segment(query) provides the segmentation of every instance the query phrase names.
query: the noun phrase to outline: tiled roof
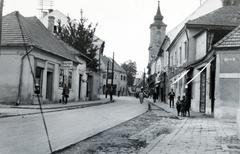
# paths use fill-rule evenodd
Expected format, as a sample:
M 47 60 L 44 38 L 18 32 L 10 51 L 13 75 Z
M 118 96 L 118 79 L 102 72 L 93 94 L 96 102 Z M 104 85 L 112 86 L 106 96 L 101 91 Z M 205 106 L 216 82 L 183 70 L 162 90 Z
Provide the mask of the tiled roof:
M 240 26 L 238 26 L 238 27 L 233 30 L 233 31 L 228 34 L 218 42 L 213 46 L 219 48 L 232 47 L 240 47 Z
M 102 61 L 104 65 L 106 68 L 102 68 L 105 70 L 107 69 L 107 63 L 109 60 L 109 70 L 111 70 L 112 66 L 112 59 L 108 57 L 104 56 L 102 56 Z M 124 73 L 126 73 L 126 72 L 118 63 L 117 64 L 115 60 L 114 63 L 114 70 L 117 71 Z
M 75 56 L 80 53 L 79 52 L 68 45 L 66 44 L 48 31 L 42 23 L 35 17 L 24 17 L 17 12 L 13 12 L 3 17 L 2 26 L 2 46 L 23 46 L 25 42 L 26 46 L 33 46 L 40 49 L 44 51 L 73 61 L 76 61 Z M 24 37 L 22 37 L 22 32 L 23 34 Z M 83 53 L 82 56 L 84 57 Z
M 236 6 L 224 6 L 212 12 L 198 18 L 193 20 L 190 20 L 186 23 L 189 25 L 202 25 L 219 26 L 238 26 L 240 23 L 240 7 Z

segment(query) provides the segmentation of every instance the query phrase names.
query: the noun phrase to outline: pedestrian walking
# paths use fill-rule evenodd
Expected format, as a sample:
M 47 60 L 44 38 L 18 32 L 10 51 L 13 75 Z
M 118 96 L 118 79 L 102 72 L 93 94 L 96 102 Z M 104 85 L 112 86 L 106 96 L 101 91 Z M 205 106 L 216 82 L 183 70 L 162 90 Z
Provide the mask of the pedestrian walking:
M 170 90 L 172 91 L 168 93 L 169 98 L 169 102 L 170 108 L 173 107 L 174 109 L 174 100 L 175 94 L 173 90 L 173 89 Z
M 62 100 L 63 104 L 67 104 L 69 95 L 69 89 L 67 85 L 65 83 L 64 85 L 62 95 Z
M 143 103 L 144 99 L 144 95 L 145 95 L 142 87 L 141 90 L 139 93 L 139 98 L 141 105 Z
M 153 98 L 154 104 L 158 98 L 158 95 L 156 91 L 154 91 L 153 96 Z
M 178 116 L 180 115 L 181 111 L 182 101 L 181 103 L 180 97 L 179 95 L 176 103 L 176 107 Z
M 183 117 L 185 117 L 187 112 L 189 117 L 190 117 L 190 102 L 185 98 L 187 97 L 183 96 L 182 100 L 181 103 L 182 101 L 181 113 Z

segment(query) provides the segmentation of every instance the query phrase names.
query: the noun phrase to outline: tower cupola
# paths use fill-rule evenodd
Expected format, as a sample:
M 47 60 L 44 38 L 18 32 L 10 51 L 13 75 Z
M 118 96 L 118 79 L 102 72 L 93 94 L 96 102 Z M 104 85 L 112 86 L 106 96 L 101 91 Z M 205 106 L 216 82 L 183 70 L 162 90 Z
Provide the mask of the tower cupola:
M 165 24 L 164 24 L 162 20 L 163 20 L 163 17 L 161 13 L 160 6 L 160 1 L 158 1 L 158 6 L 156 15 L 154 17 L 154 21 L 150 26 L 150 28 L 154 26 L 156 27 L 165 26 L 167 25 Z
M 163 19 L 163 17 L 160 10 L 160 1 L 158 1 L 158 7 L 156 15 L 154 17 L 154 21 L 162 21 Z

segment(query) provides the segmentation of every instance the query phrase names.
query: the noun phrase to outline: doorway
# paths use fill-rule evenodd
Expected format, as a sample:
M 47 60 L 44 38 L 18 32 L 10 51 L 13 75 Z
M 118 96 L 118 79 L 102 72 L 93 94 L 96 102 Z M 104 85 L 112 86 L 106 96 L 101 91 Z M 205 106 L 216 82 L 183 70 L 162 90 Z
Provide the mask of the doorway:
M 82 74 L 79 74 L 79 87 L 78 98 L 80 101 L 81 97 L 81 92 L 82 78 Z
M 215 98 L 215 75 L 216 65 L 216 61 L 215 59 L 211 62 L 210 71 L 210 91 L 211 107 L 211 114 L 214 115 Z
M 42 95 L 42 88 L 43 76 L 43 72 L 44 68 L 38 67 L 36 67 L 35 76 L 36 85 L 37 83 L 40 87 L 40 95 Z
M 87 82 L 87 88 L 86 95 L 90 101 L 91 99 L 92 101 L 92 94 L 93 88 L 92 90 L 93 86 L 93 77 L 90 75 L 88 75 Z
M 53 72 L 49 71 L 47 71 L 47 75 L 46 90 L 46 99 L 47 99 L 51 101 L 52 99 L 53 85 Z
M 205 113 L 206 107 L 206 69 L 204 69 L 204 72 L 203 70 L 200 76 L 200 107 L 199 109 L 201 113 Z

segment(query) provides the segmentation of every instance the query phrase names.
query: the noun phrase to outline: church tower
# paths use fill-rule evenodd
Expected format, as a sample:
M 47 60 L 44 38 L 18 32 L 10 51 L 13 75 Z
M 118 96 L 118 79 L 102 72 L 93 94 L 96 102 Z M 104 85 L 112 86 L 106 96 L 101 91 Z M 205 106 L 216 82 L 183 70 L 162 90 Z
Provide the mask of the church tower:
M 158 1 L 158 6 L 156 15 L 154 17 L 154 21 L 150 26 L 150 38 L 149 55 L 149 60 L 148 62 L 149 64 L 156 58 L 159 51 L 159 49 L 165 37 L 166 31 L 166 27 L 167 25 L 163 23 L 163 17 L 160 10 L 160 1 Z

